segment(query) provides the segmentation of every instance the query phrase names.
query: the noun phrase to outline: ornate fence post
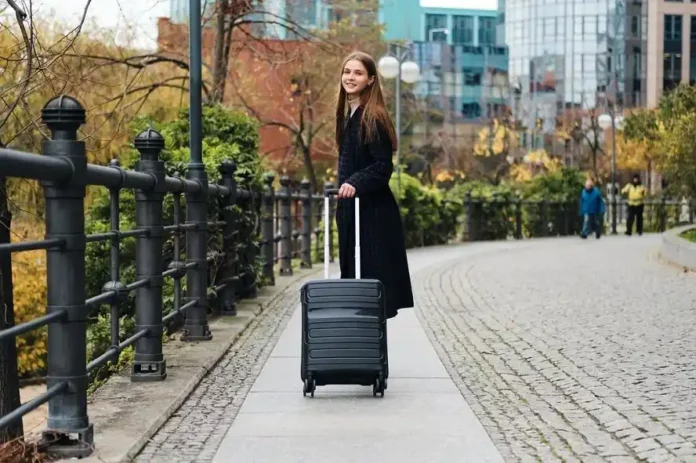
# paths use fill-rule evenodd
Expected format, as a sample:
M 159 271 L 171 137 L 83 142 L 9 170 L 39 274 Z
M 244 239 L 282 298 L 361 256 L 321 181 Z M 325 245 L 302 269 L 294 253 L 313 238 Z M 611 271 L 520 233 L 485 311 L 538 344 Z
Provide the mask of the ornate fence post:
M 301 181 L 302 204 L 302 219 L 301 264 L 301 268 L 312 268 L 311 251 L 312 221 L 312 195 L 311 184 L 309 180 L 305 178 Z
M 523 239 L 522 224 L 522 200 L 521 196 L 517 193 L 515 204 L 515 238 L 519 240 Z
M 85 121 L 85 110 L 78 101 L 68 96 L 61 96 L 49 101 L 42 110 L 42 120 L 51 132 L 51 139 L 43 142 L 43 155 L 66 160 L 73 166 L 73 175 L 68 182 L 40 182 L 44 189 L 45 207 L 46 239 L 63 239 L 63 247 L 47 249 L 47 313 L 66 312 L 62 318 L 48 325 L 47 368 L 47 390 L 57 392 L 49 401 L 47 430 L 43 432 L 49 453 L 68 458 L 85 457 L 92 453 L 93 439 L 93 427 L 87 415 L 87 396 L 86 347 L 87 315 L 85 281 L 85 219 L 84 202 L 86 194 L 85 182 L 87 161 L 84 141 L 77 141 L 77 130 Z
M 194 305 L 188 307 L 185 314 L 186 320 L 183 330 L 182 341 L 206 341 L 212 338 L 207 319 L 207 297 L 208 275 L 207 246 L 208 178 L 203 165 L 189 164 L 186 178 L 199 184 L 199 191 L 192 193 L 186 193 L 186 224 L 195 224 L 195 229 L 186 229 L 186 265 L 196 265 L 187 269 L 186 292 L 185 303 L 196 301 Z
M 548 198 L 544 197 L 541 202 L 541 228 L 543 232 L 542 236 L 546 237 L 552 235 L 549 226 L 549 203 Z
M 488 231 L 493 239 L 499 239 L 503 238 L 501 229 L 499 231 L 500 224 L 499 207 L 498 198 L 498 194 L 495 190 L 491 195 L 491 200 L 490 198 L 489 205 L 490 209 L 487 215 L 488 219 L 487 224 Z M 484 205 L 482 209 L 486 206 Z
M 660 205 L 659 210 L 660 211 L 659 218 L 659 232 L 663 232 L 666 231 L 667 220 L 668 213 L 666 203 L 666 197 L 662 196 L 660 201 Z
M 279 191 L 280 203 L 279 209 L 281 233 L 280 260 L 280 275 L 293 275 L 292 264 L 292 230 L 290 178 L 284 174 L 280 179 L 281 187 Z
M 330 263 L 334 263 L 334 253 L 335 253 L 333 237 L 333 219 L 335 215 L 335 206 L 336 202 L 334 197 L 329 196 L 329 259 Z M 325 182 L 324 187 L 324 191 L 334 188 L 334 184 L 330 182 Z
M 220 272 L 220 280 L 217 286 L 219 290 L 217 298 L 220 314 L 233 316 L 237 315 L 236 304 L 236 284 L 238 280 L 238 275 L 236 262 L 237 258 L 235 246 L 236 216 L 234 208 L 237 198 L 237 183 L 235 177 L 236 165 L 233 160 L 223 161 L 219 168 L 221 175 L 221 184 L 230 189 L 230 195 L 221 200 L 222 205 L 221 216 L 225 224 L 222 228 L 223 251 L 224 255 Z
M 472 197 L 471 192 L 467 192 L 465 196 L 465 215 L 467 235 L 467 241 L 474 241 L 475 237 L 474 225 L 473 212 L 473 208 Z
M 275 177 L 274 173 L 270 172 L 265 175 L 264 182 L 265 184 L 263 193 L 262 208 L 262 229 L 263 249 L 262 253 L 263 257 L 263 274 L 269 285 L 275 285 L 275 276 L 274 272 L 275 254 L 274 218 L 275 194 L 273 184 Z
M 149 283 L 136 290 L 136 332 L 146 328 L 149 332 L 136 342 L 134 360 L 130 379 L 137 382 L 150 381 L 160 381 L 166 379 L 166 362 L 163 355 L 162 346 L 163 325 L 162 320 L 163 305 L 162 292 L 163 279 L 162 275 L 163 269 L 162 251 L 164 238 L 163 223 L 163 199 L 166 192 L 164 182 L 165 175 L 164 162 L 159 159 L 159 155 L 164 146 L 164 140 L 158 132 L 148 128 L 135 138 L 134 145 L 141 155 L 136 170 L 150 174 L 156 178 L 155 186 L 148 191 L 136 190 L 135 228 L 148 231 L 147 235 L 136 237 L 136 280 L 149 280 Z

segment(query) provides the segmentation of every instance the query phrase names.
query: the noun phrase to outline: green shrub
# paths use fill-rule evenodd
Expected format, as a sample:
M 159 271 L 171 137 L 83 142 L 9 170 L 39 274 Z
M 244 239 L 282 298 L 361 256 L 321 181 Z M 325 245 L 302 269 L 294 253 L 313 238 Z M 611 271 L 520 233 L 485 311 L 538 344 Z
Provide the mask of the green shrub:
M 401 173 L 400 188 L 397 192 L 397 180 L 394 174 L 390 181 L 390 186 L 395 196 L 399 202 L 401 215 L 403 220 L 406 248 L 444 244 L 456 236 L 456 222 L 461 213 L 459 203 L 445 200 L 445 195 L 437 188 L 424 186 L 416 177 Z
M 239 187 L 255 192 L 253 199 L 239 201 L 235 207 L 237 235 L 241 240 L 236 241 L 236 258 L 241 279 L 237 287 L 238 295 L 242 297 L 253 292 L 260 283 L 261 266 L 258 257 L 260 222 L 260 208 L 263 170 L 258 151 L 258 124 L 246 115 L 217 105 L 203 109 L 203 162 L 210 182 L 218 182 L 220 178 L 219 165 L 226 160 L 234 160 L 237 166 L 235 177 Z M 134 135 L 150 125 L 159 131 L 165 139 L 166 146 L 161 155 L 168 176 L 177 173 L 185 177 L 189 155 L 189 143 L 188 112 L 184 109 L 177 119 L 161 126 L 146 119 L 138 119 L 133 124 Z M 104 283 L 110 279 L 109 242 L 91 244 L 86 249 L 87 291 L 90 296 L 100 293 Z M 86 233 L 101 233 L 109 230 L 109 191 L 104 188 L 93 188 L 93 203 L 86 217 Z M 110 345 L 109 337 L 102 333 L 108 306 L 102 306 L 94 309 L 90 315 L 89 338 L 89 360 L 102 354 Z M 121 243 L 120 262 L 121 281 L 128 283 L 135 281 L 135 239 L 126 239 Z M 123 190 L 120 194 L 120 230 L 132 230 L 135 226 L 135 196 L 132 190 Z M 129 319 L 134 315 L 134 292 L 121 307 L 124 328 L 123 337 L 132 334 L 132 324 Z M 132 147 L 120 156 L 121 167 L 129 169 L 135 168 L 140 154 Z M 172 308 L 173 296 L 173 282 L 167 277 L 163 289 L 166 315 Z M 173 224 L 174 195 L 166 195 L 164 203 L 164 224 Z M 220 207 L 217 201 L 209 201 L 208 221 L 219 221 Z M 173 255 L 173 241 L 171 236 L 165 242 L 163 253 L 164 263 L 171 262 Z M 209 237 L 209 249 L 219 250 L 221 243 L 219 230 L 213 229 Z M 211 281 L 219 269 L 220 262 L 214 260 L 210 266 Z M 182 197 L 182 223 L 185 219 L 185 202 Z M 181 244 L 182 256 L 185 252 L 185 240 L 182 235 Z M 184 290 L 186 281 L 184 277 L 181 281 Z
M 515 193 L 509 185 L 503 184 L 495 186 L 485 182 L 477 181 L 460 183 L 445 193 L 449 202 L 458 205 L 453 212 L 457 214 L 459 218 L 456 222 L 456 235 L 461 239 L 490 240 L 505 239 L 512 235 L 514 228 L 514 209 Z

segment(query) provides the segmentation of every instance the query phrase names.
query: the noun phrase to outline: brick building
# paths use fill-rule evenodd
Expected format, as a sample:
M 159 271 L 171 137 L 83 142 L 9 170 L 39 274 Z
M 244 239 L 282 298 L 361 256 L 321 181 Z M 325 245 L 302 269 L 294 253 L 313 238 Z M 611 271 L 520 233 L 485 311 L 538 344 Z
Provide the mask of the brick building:
M 302 150 L 296 149 L 297 129 L 301 121 L 307 126 L 310 116 L 306 110 L 301 118 L 301 97 L 293 83 L 293 77 L 299 73 L 303 62 L 318 45 L 305 40 L 284 40 L 276 39 L 250 40 L 242 30 L 237 30 L 233 38 L 223 102 L 248 112 L 263 122 L 260 132 L 260 151 L 276 168 L 290 172 L 303 171 Z M 333 96 L 328 91 L 325 100 L 311 105 L 317 122 L 324 122 L 325 129 L 317 134 L 312 146 L 311 156 L 316 165 L 331 165 L 337 161 L 331 138 L 332 124 L 325 122 L 330 115 L 333 104 Z M 188 55 L 188 26 L 171 22 L 169 18 L 160 18 L 158 22 L 158 49 L 160 53 L 184 57 Z M 216 36 L 214 27 L 204 27 L 202 39 L 204 74 L 205 81 L 212 81 L 212 67 Z M 305 130 L 305 139 L 309 132 Z

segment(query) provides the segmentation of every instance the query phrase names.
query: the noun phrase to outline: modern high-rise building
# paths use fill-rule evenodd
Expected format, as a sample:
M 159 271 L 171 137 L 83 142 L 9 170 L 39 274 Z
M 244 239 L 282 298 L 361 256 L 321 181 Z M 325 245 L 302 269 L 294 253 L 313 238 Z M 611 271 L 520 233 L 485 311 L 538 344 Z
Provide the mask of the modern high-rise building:
M 696 3 L 688 0 L 650 0 L 648 6 L 648 38 L 647 73 L 648 77 L 647 104 L 650 108 L 656 106 L 660 97 L 664 92 L 674 88 L 681 82 L 696 83 Z
M 333 16 L 333 10 L 330 0 L 262 0 L 256 9 L 267 13 L 258 13 L 259 23 L 252 26 L 257 36 L 268 38 L 287 39 L 296 38 L 292 27 L 285 27 L 281 24 L 284 17 L 305 29 L 324 28 Z M 175 24 L 188 22 L 189 0 L 170 0 L 170 21 Z M 201 0 L 204 15 L 213 11 L 215 0 Z
M 554 132 L 558 117 L 570 109 L 590 110 L 611 105 L 619 109 L 646 105 L 646 72 L 648 4 L 661 0 L 510 0 L 504 0 L 505 42 L 508 47 L 510 83 L 515 94 L 513 112 L 526 127 L 535 127 L 540 121 L 544 133 Z
M 384 37 L 388 41 L 404 41 L 409 44 L 412 53 L 411 57 L 421 68 L 421 77 L 415 89 L 416 96 L 426 98 L 429 108 L 441 111 L 449 122 L 475 120 L 494 115 L 496 110 L 507 102 L 507 75 L 508 61 L 506 49 L 496 43 L 496 29 L 499 13 L 494 2 L 488 2 L 490 9 L 480 9 L 487 2 L 483 0 L 459 0 L 451 3 L 457 7 L 445 8 L 428 5 L 441 3 L 424 0 L 380 0 L 379 20 L 385 27 Z

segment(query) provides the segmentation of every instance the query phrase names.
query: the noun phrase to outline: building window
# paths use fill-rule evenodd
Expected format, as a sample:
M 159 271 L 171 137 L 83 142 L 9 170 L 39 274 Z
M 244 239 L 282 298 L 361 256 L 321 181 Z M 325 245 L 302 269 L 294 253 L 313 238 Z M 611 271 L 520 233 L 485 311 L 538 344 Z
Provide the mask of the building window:
M 663 62 L 663 90 L 668 91 L 673 89 L 678 86 L 681 80 L 682 51 L 682 26 L 683 16 L 679 15 L 664 15 Z
M 474 16 L 461 16 L 455 15 L 453 18 L 453 43 L 456 45 L 468 45 L 473 44 L 474 38 Z
M 425 14 L 425 40 L 430 42 L 431 38 L 431 30 L 440 29 L 447 29 L 447 16 L 439 14 Z M 439 34 L 435 32 L 432 35 L 432 41 L 445 41 L 446 39 L 446 34 L 441 33 Z M 442 39 L 443 35 L 445 38 L 444 40 Z
M 479 17 L 479 45 L 495 45 L 495 22 L 494 18 L 487 18 Z
M 681 41 L 682 31 L 682 15 L 664 15 L 664 41 Z
M 286 9 L 286 13 L 289 19 L 305 27 L 312 26 L 316 26 L 317 22 L 317 9 L 316 0 L 296 0 L 293 2 L 287 2 Z
M 663 89 L 667 91 L 677 87 L 679 85 L 681 78 L 681 67 L 682 57 L 680 53 L 664 53 L 663 58 Z
M 464 68 L 463 72 L 464 86 L 481 86 L 481 69 Z
M 462 116 L 466 119 L 472 119 L 477 118 L 481 116 L 481 106 L 477 103 L 462 103 Z
M 640 37 L 640 20 L 638 16 L 632 16 L 631 19 L 631 37 L 636 38 Z

